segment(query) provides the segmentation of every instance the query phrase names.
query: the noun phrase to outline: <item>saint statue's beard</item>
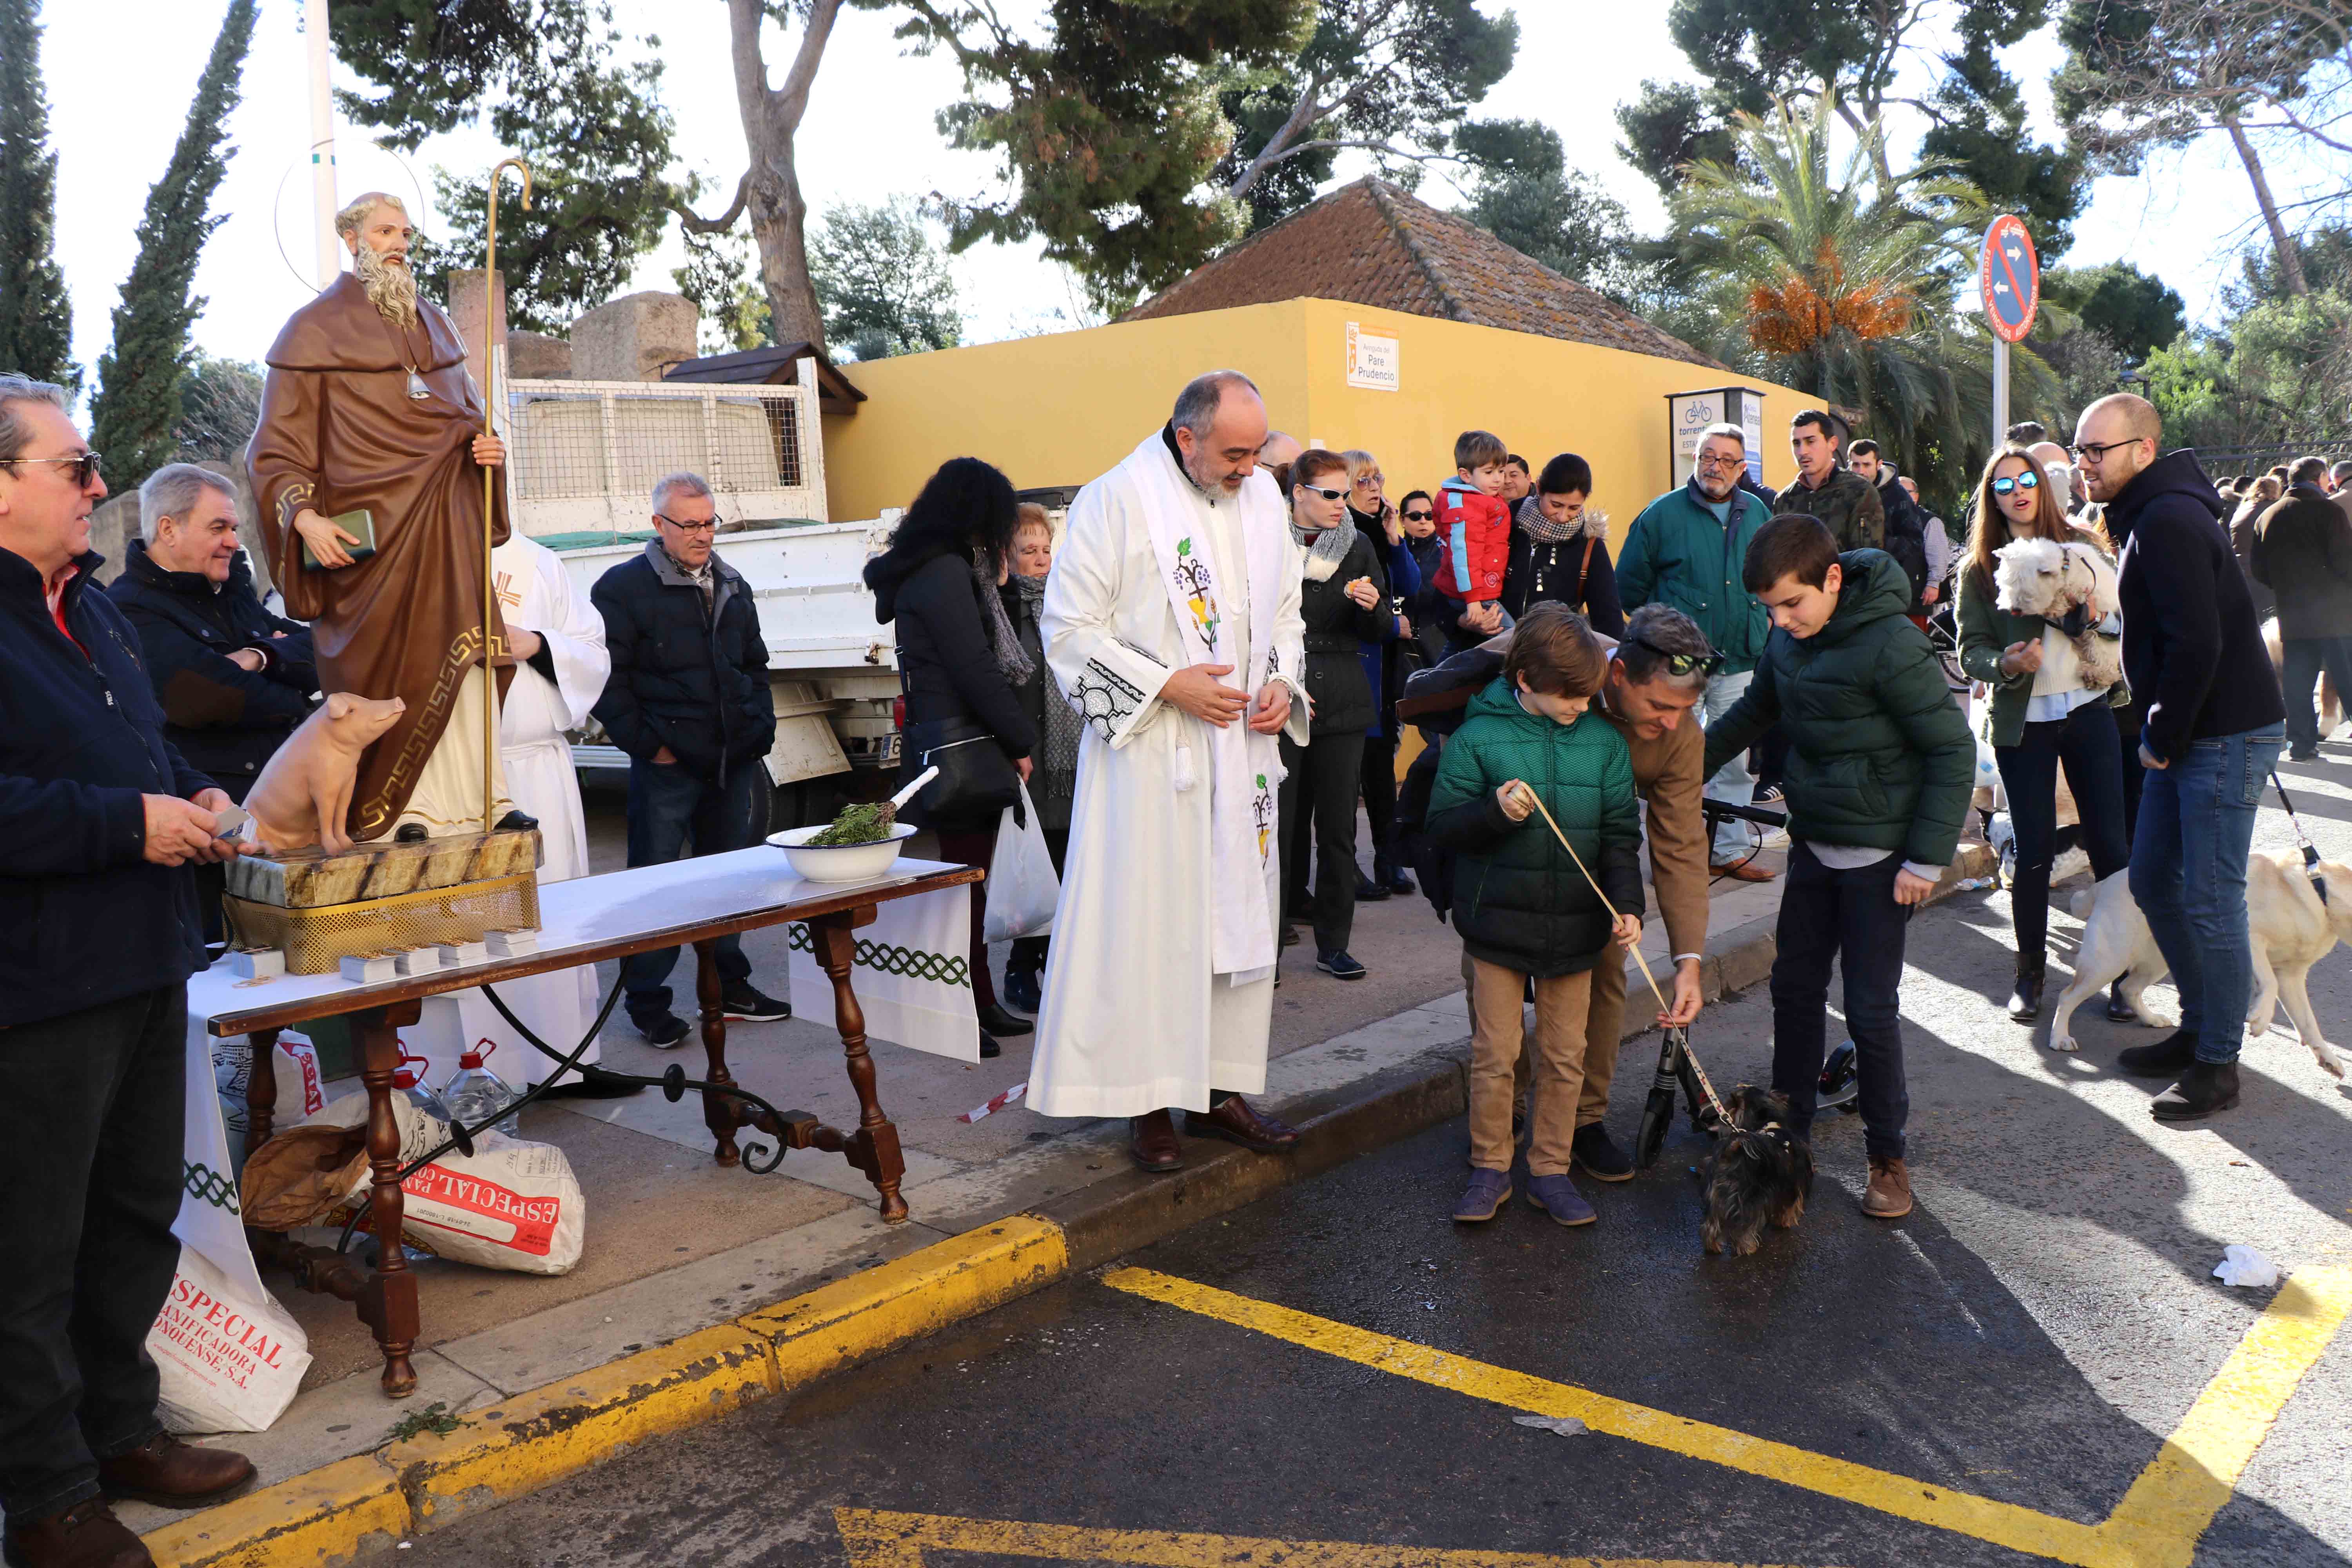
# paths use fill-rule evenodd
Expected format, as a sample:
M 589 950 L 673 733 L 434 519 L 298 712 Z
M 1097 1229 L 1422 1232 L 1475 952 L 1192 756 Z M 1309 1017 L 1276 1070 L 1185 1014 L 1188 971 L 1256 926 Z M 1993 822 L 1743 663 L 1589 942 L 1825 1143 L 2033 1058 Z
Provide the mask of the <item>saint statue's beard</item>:
M 356 272 L 369 300 L 386 321 L 403 328 L 415 326 L 418 319 L 415 278 L 406 266 L 390 262 L 362 241 L 355 256 Z

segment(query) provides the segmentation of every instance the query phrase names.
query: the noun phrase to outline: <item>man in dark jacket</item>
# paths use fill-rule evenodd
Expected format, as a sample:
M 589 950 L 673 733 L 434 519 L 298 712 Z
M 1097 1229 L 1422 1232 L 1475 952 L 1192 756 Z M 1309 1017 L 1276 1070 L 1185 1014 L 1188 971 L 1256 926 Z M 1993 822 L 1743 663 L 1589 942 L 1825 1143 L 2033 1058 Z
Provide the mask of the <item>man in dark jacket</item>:
M 2352 692 L 2352 520 L 2321 488 L 2326 467 L 2318 457 L 2305 457 L 2290 468 L 2290 489 L 2256 519 L 2245 562 L 2253 578 L 2274 593 L 2283 653 L 2281 679 L 2291 760 L 2316 761 L 2319 736 L 2313 700 L 2314 686 L 2323 667 L 2333 677 L 2337 692 Z
M 251 568 L 238 543 L 236 494 L 226 478 L 192 464 L 172 464 L 159 470 L 141 487 L 142 539 L 130 543 L 126 566 L 107 592 L 138 632 L 151 680 L 166 718 L 168 737 L 191 764 L 218 780 L 237 802 L 278 746 L 307 718 L 319 684 L 308 627 L 266 612 L 255 592 Z
M 96 583 L 89 518 L 107 491 L 59 387 L 0 374 L 0 825 L 11 849 L 0 899 L 0 1499 L 8 1563 L 32 1568 L 86 1563 L 152 1568 L 148 1551 L 110 1512 L 102 1494 L 131 1491 L 169 1506 L 201 1507 L 247 1483 L 254 1468 L 238 1454 L 180 1444 L 157 1421 L 158 1373 L 143 1344 L 174 1277 L 183 1171 L 187 976 L 204 964 L 191 862 L 216 862 L 236 853 L 214 833 L 228 797 L 173 749 L 131 628 Z
M 1875 441 L 1866 438 L 1853 442 L 1849 456 L 1852 472 L 1875 489 L 1884 518 L 1884 537 L 1880 547 L 1895 559 L 1912 581 L 1915 592 L 1908 614 L 1923 623 L 1926 606 L 1925 592 L 1929 584 L 1926 542 L 1927 515 L 1900 483 L 1900 475 Z
M 613 673 L 592 712 L 631 762 L 628 804 L 628 866 L 635 868 L 678 860 L 690 836 L 697 857 L 743 848 L 760 842 L 766 830 L 772 786 L 764 763 L 776 727 L 762 634 L 750 584 L 715 554 L 716 507 L 709 484 L 694 474 L 677 472 L 657 481 L 651 494 L 656 539 L 636 557 L 604 573 L 590 595 L 605 626 Z M 688 1038 L 688 1025 L 672 1009 L 667 978 L 678 952 L 673 947 L 624 959 L 621 976 L 630 1019 L 656 1047 L 672 1048 Z M 789 1006 L 757 991 L 737 935 L 716 942 L 725 1015 L 729 1019 L 770 1020 L 789 1016 Z
M 1793 417 L 1790 429 L 1791 448 L 1799 468 L 1798 479 L 1777 496 L 1776 512 L 1810 515 L 1822 521 L 1831 531 L 1841 550 L 1884 549 L 1885 518 L 1877 489 L 1868 481 L 1842 464 L 1843 426 L 1827 412 L 1808 408 Z
M 1907 919 L 1952 858 L 1970 799 L 1975 743 L 1927 637 L 1905 614 L 1909 586 L 1899 566 L 1882 551 L 1839 552 L 1828 529 L 1814 519 L 1782 515 L 1761 529 L 1746 555 L 1744 581 L 1769 612 L 1775 626 L 1745 697 L 1706 730 L 1704 766 L 1715 767 L 1778 722 L 1791 743 L 1784 782 L 1791 844 L 1770 984 L 1774 1009 L 1773 1088 L 1790 1098 L 1795 1131 L 1810 1128 L 1824 1056 L 1827 987 L 1833 960 L 1843 968 L 1846 1025 L 1856 1045 L 1859 1096 L 1870 1174 L 1862 1209 L 1874 1218 L 1901 1218 L 1912 1206 L 1904 1142 L 1908 1106 L 1898 1019 Z
M 2125 675 L 2134 697 L 2145 705 L 2138 751 L 2145 773 L 2130 868 L 2130 889 L 2171 969 L 2181 1000 L 2181 1027 L 2164 1042 L 2124 1050 L 2117 1065 L 2134 1075 L 2178 1079 L 2151 1106 L 2159 1121 L 2196 1120 L 2238 1102 L 2237 1061 L 2252 980 L 2244 882 L 2260 785 L 2283 749 L 2284 707 L 2247 590 L 2221 525 L 2224 503 L 2189 450 L 2158 456 L 2161 422 L 2154 405 L 2131 394 L 2116 394 L 2096 401 L 2081 415 L 2074 452 L 2118 547 Z

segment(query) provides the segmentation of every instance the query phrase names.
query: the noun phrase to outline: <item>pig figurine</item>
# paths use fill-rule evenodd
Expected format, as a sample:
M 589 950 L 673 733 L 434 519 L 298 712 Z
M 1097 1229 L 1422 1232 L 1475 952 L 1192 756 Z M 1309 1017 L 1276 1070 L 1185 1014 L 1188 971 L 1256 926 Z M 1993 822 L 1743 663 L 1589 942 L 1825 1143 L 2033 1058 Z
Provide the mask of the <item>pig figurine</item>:
M 376 700 L 350 693 L 333 693 L 283 742 L 264 767 L 243 802 L 263 851 L 277 856 L 317 843 L 329 854 L 343 854 L 352 847 L 344 826 L 362 753 L 405 711 L 402 699 Z

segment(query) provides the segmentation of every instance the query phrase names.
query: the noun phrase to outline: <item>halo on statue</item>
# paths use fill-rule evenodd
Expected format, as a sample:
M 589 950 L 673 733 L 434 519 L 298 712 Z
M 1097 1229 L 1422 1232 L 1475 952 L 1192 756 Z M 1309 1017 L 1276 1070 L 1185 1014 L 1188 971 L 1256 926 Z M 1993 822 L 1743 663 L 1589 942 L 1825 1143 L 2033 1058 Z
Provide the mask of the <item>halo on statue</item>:
M 413 165 L 399 151 L 373 138 L 360 138 L 346 131 L 338 142 L 338 188 L 346 194 L 372 190 L 396 191 L 400 182 L 409 185 L 415 202 L 409 209 L 414 225 L 421 234 L 431 232 L 434 213 Z M 284 198 L 294 174 L 309 169 L 308 153 L 290 162 L 281 176 L 273 202 L 272 234 L 282 259 L 302 286 L 315 294 L 322 290 L 305 268 L 294 262 L 286 242 Z M 307 247 L 310 237 L 310 219 L 307 215 L 299 223 Z M 358 155 L 346 162 L 341 153 L 346 147 Z M 401 181 L 380 176 L 396 169 Z

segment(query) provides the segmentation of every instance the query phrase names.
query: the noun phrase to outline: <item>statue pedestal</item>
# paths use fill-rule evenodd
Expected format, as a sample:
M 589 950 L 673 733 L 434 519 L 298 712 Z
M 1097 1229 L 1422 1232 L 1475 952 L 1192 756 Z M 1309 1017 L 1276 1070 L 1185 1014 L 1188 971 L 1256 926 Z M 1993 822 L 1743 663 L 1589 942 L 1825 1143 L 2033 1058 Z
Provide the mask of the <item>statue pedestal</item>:
M 371 844 L 331 857 L 315 847 L 280 857 L 247 856 L 229 864 L 225 908 L 237 945 L 281 950 L 289 974 L 334 973 L 344 957 L 409 952 L 434 945 L 481 941 L 492 931 L 538 929 L 539 833 L 532 829 L 450 836 L 408 844 Z

